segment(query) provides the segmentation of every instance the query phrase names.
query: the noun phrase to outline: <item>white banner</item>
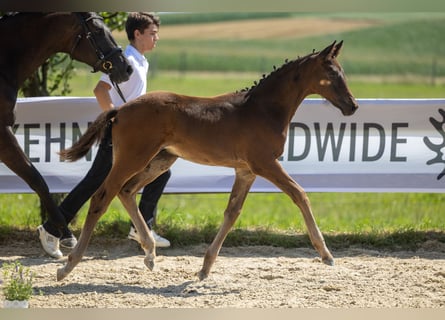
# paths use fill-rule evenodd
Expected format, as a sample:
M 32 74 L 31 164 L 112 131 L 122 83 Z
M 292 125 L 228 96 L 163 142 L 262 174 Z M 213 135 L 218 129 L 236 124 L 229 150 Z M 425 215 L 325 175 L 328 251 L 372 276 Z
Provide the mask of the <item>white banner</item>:
M 290 125 L 288 137 L 281 162 L 288 173 L 308 191 L 329 192 L 445 192 L 445 99 L 359 99 L 360 108 L 353 116 L 345 117 L 329 103 L 320 99 L 306 99 L 298 109 Z M 86 173 L 91 165 L 96 149 L 86 158 L 74 163 L 61 162 L 56 152 L 71 145 L 101 111 L 94 98 L 64 98 L 45 97 L 19 99 L 17 103 L 15 133 L 22 148 L 45 178 L 52 192 L 68 192 Z M 203 166 L 179 159 L 172 168 L 172 176 L 165 191 L 169 193 L 183 193 L 230 192 L 235 172 L 230 168 Z M 24 193 L 32 191 L 24 182 L 2 164 L 0 164 L 0 193 Z M 275 192 L 280 190 L 259 176 L 251 189 L 255 192 Z

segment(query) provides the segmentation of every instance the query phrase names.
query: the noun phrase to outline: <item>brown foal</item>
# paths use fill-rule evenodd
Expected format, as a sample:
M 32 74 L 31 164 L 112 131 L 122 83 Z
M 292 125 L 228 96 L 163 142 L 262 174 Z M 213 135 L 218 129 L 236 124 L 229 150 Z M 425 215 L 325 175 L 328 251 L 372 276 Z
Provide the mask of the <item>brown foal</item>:
M 154 267 L 155 251 L 154 240 L 139 212 L 135 198 L 138 191 L 168 169 L 178 157 L 194 162 L 206 165 L 231 167 L 235 169 L 235 179 L 222 226 L 206 252 L 202 269 L 197 273 L 201 280 L 207 277 L 226 237 L 238 217 L 249 190 L 257 175 L 266 178 L 289 196 L 301 211 L 313 245 L 327 265 L 333 265 L 334 260 L 314 219 L 308 198 L 302 187 L 285 172 L 277 159 L 282 154 L 290 122 L 299 105 L 307 95 L 318 94 L 327 99 L 345 115 L 351 115 L 358 109 L 358 104 L 348 88 L 342 68 L 336 59 L 343 44 L 335 42 L 323 50 L 286 63 L 249 89 L 208 98 L 186 96 L 168 92 L 152 92 L 126 104 L 118 110 L 102 113 L 77 143 L 70 148 L 61 152 L 62 157 L 72 162 L 84 156 L 95 142 L 99 141 L 107 124 L 112 120 L 113 166 L 107 178 L 91 199 L 88 215 L 78 243 L 69 256 L 66 265 L 58 270 L 56 279 L 60 280 L 68 275 L 81 259 L 97 222 L 107 209 L 113 198 L 118 195 L 129 214 L 141 238 L 141 245 L 146 254 L 144 262 L 150 270 Z

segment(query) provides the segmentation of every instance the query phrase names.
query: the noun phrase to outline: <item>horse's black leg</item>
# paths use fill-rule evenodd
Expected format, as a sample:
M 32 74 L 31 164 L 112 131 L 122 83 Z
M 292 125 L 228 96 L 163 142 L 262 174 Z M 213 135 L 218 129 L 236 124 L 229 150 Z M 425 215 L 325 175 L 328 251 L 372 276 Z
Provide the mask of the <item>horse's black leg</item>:
M 0 125 L 0 160 L 10 169 L 25 181 L 38 195 L 49 214 L 49 220 L 53 225 L 59 229 L 66 227 L 66 222 L 63 216 L 60 212 L 56 204 L 50 195 L 48 186 L 41 175 L 26 156 L 20 147 L 9 126 Z

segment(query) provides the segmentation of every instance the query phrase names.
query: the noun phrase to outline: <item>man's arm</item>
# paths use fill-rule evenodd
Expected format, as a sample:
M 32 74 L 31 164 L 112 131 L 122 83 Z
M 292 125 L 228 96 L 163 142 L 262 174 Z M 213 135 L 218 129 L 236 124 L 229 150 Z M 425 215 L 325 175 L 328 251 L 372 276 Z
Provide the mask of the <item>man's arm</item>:
M 99 81 L 93 91 L 99 105 L 103 111 L 107 111 L 113 108 L 114 108 L 109 92 L 111 90 L 111 86 L 107 83 L 103 81 Z

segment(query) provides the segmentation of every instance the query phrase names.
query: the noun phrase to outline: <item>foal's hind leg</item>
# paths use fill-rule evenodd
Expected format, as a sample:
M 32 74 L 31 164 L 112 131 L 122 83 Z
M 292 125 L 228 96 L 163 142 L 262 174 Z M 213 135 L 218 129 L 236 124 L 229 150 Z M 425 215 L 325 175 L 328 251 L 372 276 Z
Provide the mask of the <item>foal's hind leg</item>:
M 57 281 L 63 280 L 74 268 L 81 260 L 90 240 L 91 236 L 93 232 L 94 228 L 98 221 L 105 211 L 100 213 L 98 212 L 92 212 L 91 209 L 95 207 L 96 200 L 94 194 L 91 199 L 91 203 L 90 208 L 83 227 L 78 241 L 76 245 L 68 256 L 68 260 L 65 266 L 58 269 L 57 272 Z
M 64 279 L 74 268 L 81 260 L 90 240 L 95 227 L 99 219 L 106 211 L 111 201 L 114 197 L 115 193 L 107 192 L 107 188 L 103 183 L 92 197 L 88 213 L 78 241 L 76 245 L 68 256 L 68 260 L 65 266 L 57 270 L 57 281 Z
M 334 265 L 334 259 L 326 245 L 323 237 L 317 225 L 312 212 L 309 200 L 303 188 L 292 179 L 284 170 L 277 160 L 273 162 L 265 165 L 263 162 L 261 169 L 261 175 L 273 183 L 290 197 L 299 208 L 302 213 L 312 244 L 321 256 L 324 263 L 330 265 Z
M 94 194 L 91 199 L 87 217 L 85 222 L 78 242 L 69 255 L 66 265 L 57 271 L 57 280 L 61 280 L 69 274 L 80 261 L 87 247 L 95 226 L 100 217 L 105 213 L 109 205 L 118 192 L 122 187 L 125 182 L 131 175 L 127 169 L 127 172 L 124 168 L 114 164 L 109 174 L 103 183 Z
M 119 198 L 129 214 L 132 221 L 136 228 L 141 240 L 141 246 L 144 250 L 146 254 L 144 262 L 149 269 L 152 270 L 154 266 L 155 250 L 155 243 L 151 232 L 149 232 L 146 222 L 143 219 L 136 202 L 136 194 L 140 189 L 154 180 L 163 173 L 167 171 L 176 160 L 177 156 L 172 155 L 163 149 L 149 164 L 145 169 L 130 179 L 121 190 L 119 194 Z
M 237 169 L 234 185 L 233 185 L 228 205 L 224 213 L 224 221 L 212 243 L 207 250 L 205 255 L 202 269 L 199 271 L 198 276 L 201 281 L 208 277 L 210 270 L 216 259 L 227 235 L 240 214 L 242 206 L 253 182 L 254 182 L 256 176 L 248 169 Z
M 119 194 L 119 198 L 121 202 L 127 211 L 135 227 L 140 239 L 141 246 L 145 253 L 144 263 L 150 270 L 154 270 L 154 261 L 156 256 L 155 247 L 155 240 L 153 237 L 151 232 L 149 232 L 147 225 L 144 220 L 138 208 L 136 201 L 136 190 L 135 194 L 131 194 L 126 191 L 121 190 Z M 134 177 L 134 178 L 138 178 L 139 174 Z M 122 189 L 126 189 L 125 187 Z

